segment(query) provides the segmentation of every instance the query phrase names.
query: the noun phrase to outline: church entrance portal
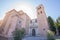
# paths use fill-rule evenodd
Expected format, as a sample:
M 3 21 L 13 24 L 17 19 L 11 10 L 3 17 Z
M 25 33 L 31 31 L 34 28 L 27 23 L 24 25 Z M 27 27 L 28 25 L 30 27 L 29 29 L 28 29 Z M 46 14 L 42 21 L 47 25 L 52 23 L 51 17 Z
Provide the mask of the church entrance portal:
M 32 36 L 36 36 L 36 34 L 35 29 L 32 29 Z

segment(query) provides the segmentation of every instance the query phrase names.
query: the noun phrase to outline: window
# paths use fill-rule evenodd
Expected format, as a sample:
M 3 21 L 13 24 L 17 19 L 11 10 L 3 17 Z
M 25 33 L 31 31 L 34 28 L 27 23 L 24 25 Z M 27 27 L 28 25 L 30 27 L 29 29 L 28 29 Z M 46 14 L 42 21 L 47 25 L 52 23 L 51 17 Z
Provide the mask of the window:
M 37 19 L 35 19 L 35 22 L 37 22 Z
M 22 21 L 19 21 L 19 25 L 21 22 Z
M 41 10 L 41 7 L 40 8 Z
M 16 31 L 18 28 L 15 28 Z
M 38 12 L 38 16 L 41 12 L 42 15 L 42 11 Z
M 37 8 L 40 9 L 41 9 L 41 7 Z
M 1 30 L 4 31 L 4 29 Z
M 45 29 L 46 28 L 42 29 L 45 30 Z
M 41 13 L 42 15 L 42 10 Z
M 39 11 L 38 14 L 39 16 Z
M 32 23 L 32 20 L 29 22 Z

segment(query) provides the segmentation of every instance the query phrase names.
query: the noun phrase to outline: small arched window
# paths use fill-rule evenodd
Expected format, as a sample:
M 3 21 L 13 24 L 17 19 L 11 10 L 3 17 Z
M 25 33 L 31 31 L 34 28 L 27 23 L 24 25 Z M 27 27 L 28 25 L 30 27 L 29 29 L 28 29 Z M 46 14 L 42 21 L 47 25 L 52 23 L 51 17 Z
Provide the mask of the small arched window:
M 29 22 L 32 23 L 32 20 Z
M 42 10 L 41 13 L 42 15 Z
M 41 7 L 40 8 L 41 10 Z
M 40 14 L 38 11 L 38 16 Z
M 22 21 L 19 21 L 19 25 L 21 22 Z
M 46 28 L 42 29 L 45 30 L 45 29 Z
M 36 24 L 37 23 L 37 19 L 35 19 Z

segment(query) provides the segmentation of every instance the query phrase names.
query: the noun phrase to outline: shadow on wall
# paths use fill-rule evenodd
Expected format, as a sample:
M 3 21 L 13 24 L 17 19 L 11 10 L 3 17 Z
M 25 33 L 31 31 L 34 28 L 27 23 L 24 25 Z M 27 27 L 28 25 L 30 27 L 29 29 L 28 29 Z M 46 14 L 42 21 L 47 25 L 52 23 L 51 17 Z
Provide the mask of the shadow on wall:
M 8 40 L 8 38 L 3 36 L 0 36 L 0 40 Z

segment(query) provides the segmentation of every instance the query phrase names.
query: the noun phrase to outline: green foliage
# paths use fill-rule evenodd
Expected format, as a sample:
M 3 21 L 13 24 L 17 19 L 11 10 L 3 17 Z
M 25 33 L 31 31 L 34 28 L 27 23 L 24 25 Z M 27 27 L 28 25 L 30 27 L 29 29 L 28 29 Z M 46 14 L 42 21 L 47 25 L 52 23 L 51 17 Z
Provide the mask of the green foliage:
M 14 40 L 22 40 L 22 39 L 24 36 L 24 32 L 25 31 L 16 29 L 13 34 L 14 38 Z
M 56 25 L 58 29 L 59 33 L 60 36 L 60 17 L 58 17 L 58 19 L 56 21 Z
M 54 25 L 55 25 L 53 20 L 49 15 L 48 20 L 50 30 L 56 33 L 56 29 Z
M 60 27 L 60 17 L 58 17 L 57 22 L 58 25 L 56 26 Z
M 54 32 L 50 31 L 47 31 L 47 40 L 55 40 L 54 36 Z

